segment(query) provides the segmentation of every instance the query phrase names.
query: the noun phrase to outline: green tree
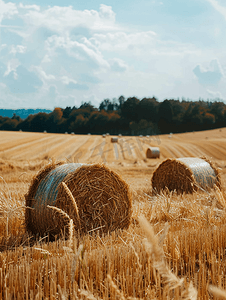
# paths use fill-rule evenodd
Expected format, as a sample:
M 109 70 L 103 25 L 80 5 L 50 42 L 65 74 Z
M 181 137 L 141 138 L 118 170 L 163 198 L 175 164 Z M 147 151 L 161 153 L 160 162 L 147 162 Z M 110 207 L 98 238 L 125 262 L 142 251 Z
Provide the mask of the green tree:
M 137 121 L 139 119 L 137 111 L 138 103 L 139 105 L 140 100 L 135 97 L 130 97 L 132 98 L 128 98 L 123 104 L 121 108 L 121 113 L 122 117 L 123 117 L 129 120 L 133 121 Z
M 158 126 L 161 133 L 168 133 L 172 131 L 172 125 L 173 113 L 172 106 L 169 100 L 165 99 L 167 100 L 165 100 L 159 104 L 158 117 Z
M 138 120 L 143 119 L 150 121 L 155 122 L 157 121 L 158 107 L 158 103 L 155 97 L 152 98 L 143 98 L 139 103 L 137 107 Z

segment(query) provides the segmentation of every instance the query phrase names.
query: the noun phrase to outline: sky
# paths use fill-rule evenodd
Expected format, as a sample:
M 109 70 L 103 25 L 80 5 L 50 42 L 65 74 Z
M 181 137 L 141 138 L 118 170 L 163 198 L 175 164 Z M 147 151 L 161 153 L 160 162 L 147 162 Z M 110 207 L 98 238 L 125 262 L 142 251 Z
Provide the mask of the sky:
M 126 98 L 135 96 L 140 99 L 147 97 L 155 97 L 160 101 L 167 99 L 211 100 L 216 99 L 226 100 L 226 0 L 122 0 L 118 1 L 102 0 L 51 0 L 38 0 L 7 1 L 0 0 L 0 108 L 41 108 L 52 109 L 56 107 L 79 106 L 85 102 L 91 102 L 96 108 L 105 98 L 114 99 L 122 95 Z

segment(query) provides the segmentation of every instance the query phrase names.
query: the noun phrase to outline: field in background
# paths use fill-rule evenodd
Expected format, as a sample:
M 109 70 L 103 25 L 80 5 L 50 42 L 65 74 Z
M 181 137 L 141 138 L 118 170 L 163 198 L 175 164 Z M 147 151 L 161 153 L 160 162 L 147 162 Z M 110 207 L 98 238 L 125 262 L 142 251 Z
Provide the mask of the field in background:
M 224 191 L 226 180 L 226 128 L 207 131 L 179 134 L 143 137 L 118 137 L 118 143 L 111 143 L 111 136 L 59 134 L 15 132 L 0 131 L 0 251 L 0 296 L 5 299 L 121 299 L 129 297 L 147 299 L 181 299 L 184 290 L 187 291 L 190 281 L 198 292 L 199 299 L 213 299 L 207 289 L 209 283 L 226 289 L 226 200 Z M 64 160 L 68 162 L 94 163 L 101 162 L 106 164 L 121 175 L 130 185 L 133 192 L 133 218 L 129 229 L 102 237 L 95 233 L 79 240 L 75 237 L 70 241 L 60 240 L 50 244 L 46 239 L 36 241 L 24 231 L 24 195 L 28 190 L 32 177 L 51 160 Z M 158 164 L 166 158 L 176 158 L 188 156 L 205 156 L 212 160 L 220 170 L 224 190 L 178 196 L 171 194 L 163 194 L 155 197 L 151 195 L 151 177 Z M 164 276 L 158 268 L 153 268 L 154 258 L 147 250 L 143 241 L 146 236 L 137 219 L 142 213 L 153 226 L 154 230 L 162 242 L 166 262 L 172 272 L 179 278 L 184 278 L 184 283 L 177 283 L 175 278 L 164 282 Z M 156 146 L 160 148 L 160 159 L 146 159 L 146 151 L 148 146 Z M 168 223 L 168 234 L 164 229 Z

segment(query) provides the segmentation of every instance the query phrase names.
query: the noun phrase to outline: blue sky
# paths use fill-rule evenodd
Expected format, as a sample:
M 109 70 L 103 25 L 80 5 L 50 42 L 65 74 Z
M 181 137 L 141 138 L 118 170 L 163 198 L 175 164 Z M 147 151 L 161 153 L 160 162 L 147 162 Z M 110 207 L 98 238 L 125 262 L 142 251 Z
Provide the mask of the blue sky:
M 96 107 L 105 98 L 117 98 L 122 95 L 129 97 L 135 96 L 139 98 L 156 96 L 159 102 L 167 98 L 197 100 L 201 98 L 205 100 L 219 98 L 226 101 L 226 37 L 226 4 L 224 0 L 123 0 L 115 2 L 109 0 L 103 1 L 96 0 L 82 1 L 61 0 L 47 1 L 35 1 L 31 0 L 13 1 L 0 0 L 0 108 L 46 108 L 51 109 L 55 107 L 78 106 L 83 102 L 92 102 Z

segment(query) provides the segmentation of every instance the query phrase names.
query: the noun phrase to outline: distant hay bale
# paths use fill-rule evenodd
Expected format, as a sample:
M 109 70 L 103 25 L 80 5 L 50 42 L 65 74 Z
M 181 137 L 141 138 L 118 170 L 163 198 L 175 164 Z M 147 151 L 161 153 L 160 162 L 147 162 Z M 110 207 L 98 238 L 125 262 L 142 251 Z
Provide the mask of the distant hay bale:
M 107 136 L 104 134 L 101 136 L 104 138 Z
M 25 196 L 26 202 L 25 222 L 27 230 L 33 234 L 43 235 L 49 233 L 50 238 L 62 233 L 68 236 L 68 225 L 71 218 L 73 221 L 75 230 L 82 234 L 92 231 L 99 230 L 100 233 L 106 233 L 121 228 L 128 228 L 131 218 L 132 210 L 131 195 L 128 184 L 116 173 L 107 168 L 105 165 L 95 164 L 90 165 L 74 163 L 65 164 L 61 163 L 55 164 L 51 163 L 44 168 L 34 177 L 28 192 Z
M 157 147 L 149 147 L 146 152 L 146 158 L 159 158 L 160 156 L 160 149 Z
M 111 140 L 112 143 L 117 143 L 118 142 L 118 138 L 116 137 L 112 137 Z
M 220 188 L 221 184 L 220 175 L 218 170 L 209 160 L 205 158 L 185 157 L 186 158 L 171 159 L 167 159 L 161 163 L 158 167 L 154 172 L 152 178 L 152 185 L 153 193 L 159 193 L 165 189 L 179 193 L 192 193 L 198 190 L 203 190 L 208 191 L 216 185 Z

